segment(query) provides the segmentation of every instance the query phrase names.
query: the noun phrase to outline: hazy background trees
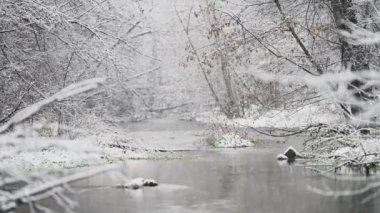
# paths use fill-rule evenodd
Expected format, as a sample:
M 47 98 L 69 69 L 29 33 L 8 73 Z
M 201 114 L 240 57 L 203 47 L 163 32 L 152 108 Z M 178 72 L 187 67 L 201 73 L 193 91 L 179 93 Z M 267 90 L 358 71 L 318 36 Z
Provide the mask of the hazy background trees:
M 353 45 L 339 35 L 340 31 L 350 31 L 353 24 L 373 32 L 377 31 L 378 3 L 373 1 L 346 1 L 342 0 L 296 1 L 273 0 L 269 1 L 226 0 L 222 1 L 202 0 L 187 1 L 183 0 L 133 0 L 79 1 L 61 0 L 49 1 L 41 0 L 13 1 L 1 0 L 0 11 L 0 48 L 0 79 L 1 99 L 0 122 L 4 123 L 17 111 L 56 92 L 69 84 L 93 77 L 107 77 L 107 84 L 102 90 L 82 97 L 57 103 L 42 115 L 36 115 L 61 125 L 83 125 L 97 120 L 110 121 L 143 120 L 147 117 L 219 110 L 229 118 L 242 117 L 251 109 L 262 111 L 278 108 L 287 109 L 321 100 L 316 90 L 304 83 L 281 84 L 281 79 L 263 80 L 262 72 L 274 75 L 318 76 L 322 74 L 339 72 L 345 69 L 355 71 L 374 69 L 378 67 L 378 45 Z M 358 79 L 347 86 L 359 101 L 373 100 L 372 87 L 361 88 L 366 83 Z M 362 107 L 342 102 L 343 111 L 348 117 L 362 111 Z M 55 133 L 63 134 L 58 127 Z
M 370 44 L 356 44 L 348 40 L 344 33 L 349 34 L 355 31 L 354 27 L 368 30 L 372 32 L 378 32 L 378 3 L 374 1 L 287 1 L 276 0 L 270 1 L 199 1 L 199 6 L 191 9 L 195 12 L 189 12 L 187 21 L 196 25 L 202 23 L 203 35 L 209 39 L 192 45 L 198 47 L 189 51 L 190 55 L 199 55 L 203 59 L 199 62 L 207 71 L 212 84 L 219 93 L 221 111 L 230 117 L 242 115 L 243 110 L 233 106 L 245 107 L 243 103 L 248 103 L 248 108 L 253 104 L 265 109 L 273 107 L 281 108 L 290 103 L 300 103 L 318 97 L 312 87 L 302 80 L 282 85 L 282 78 L 266 81 L 260 76 L 264 72 L 280 76 L 297 76 L 301 79 L 325 74 L 351 72 L 355 73 L 363 71 L 376 70 L 378 66 L 378 45 Z M 324 82 L 325 86 L 331 90 L 329 96 L 334 100 L 328 100 L 342 108 L 342 112 L 350 120 L 366 119 L 362 115 L 370 106 L 361 106 L 366 102 L 375 100 L 377 96 L 373 94 L 374 86 L 366 83 L 370 80 L 362 77 L 352 80 L 341 87 L 349 97 L 345 99 L 335 92 L 339 89 L 340 77 L 336 76 L 336 79 L 329 79 Z M 335 84 L 328 80 L 338 80 Z M 199 38 L 202 34 L 192 35 Z M 192 22 L 190 18 L 198 20 Z M 218 76 L 223 79 L 218 81 Z
M 91 115 L 102 116 L 106 114 L 118 115 L 123 107 L 131 108 L 128 102 L 119 105 L 118 101 L 131 99 L 132 91 L 125 89 L 126 80 L 136 73 L 144 72 L 145 70 L 136 70 L 137 64 L 134 60 L 138 57 L 152 57 L 137 50 L 146 29 L 139 26 L 143 18 L 144 12 L 137 1 L 101 1 L 7 1 L 3 0 L 1 4 L 1 53 L 0 60 L 2 73 L 1 71 L 1 121 L 5 122 L 18 110 L 50 95 L 70 84 L 85 79 L 96 77 L 104 77 L 108 79 L 107 87 L 102 91 L 77 99 L 70 100 L 56 104 L 47 111 L 44 116 L 51 122 L 56 122 L 60 124 L 68 124 L 72 122 L 80 122 L 80 118 Z M 61 134 L 59 127 L 57 134 Z

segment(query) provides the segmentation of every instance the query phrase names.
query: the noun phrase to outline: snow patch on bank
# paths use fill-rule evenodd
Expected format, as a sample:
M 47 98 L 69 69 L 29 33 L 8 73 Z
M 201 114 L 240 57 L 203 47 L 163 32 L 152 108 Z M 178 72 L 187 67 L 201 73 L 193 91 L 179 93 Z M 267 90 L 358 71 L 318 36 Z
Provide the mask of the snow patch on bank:
M 19 138 L 11 136 L 4 136 L 0 138 L 0 148 L 1 166 L 14 167 L 20 168 L 25 170 L 44 169 L 75 168 L 116 162 L 132 158 L 147 158 L 151 156 L 148 152 L 143 152 L 135 151 L 126 147 L 122 148 L 109 146 L 114 139 L 114 137 L 103 135 L 101 140 L 108 141 L 108 145 L 99 142 L 99 138 L 93 137 L 89 137 L 73 140 L 50 138 L 35 137 Z
M 244 139 L 238 135 L 230 133 L 228 134 L 223 135 L 221 139 L 215 142 L 214 146 L 220 148 L 232 148 L 249 147 L 254 145 L 254 144 L 248 140 Z
M 308 126 L 314 124 L 322 123 L 327 124 L 341 123 L 344 122 L 344 118 L 335 105 L 331 104 L 322 104 L 318 105 L 309 105 L 301 107 L 297 109 L 268 110 L 270 111 L 259 113 L 258 108 L 253 106 L 250 111 L 245 118 L 229 119 L 225 118 L 225 116 L 209 117 L 200 117 L 195 120 L 200 122 L 211 123 L 222 123 L 230 125 L 238 125 L 257 128 L 264 127 L 287 128 L 299 128 Z
M 327 105 L 323 106 L 313 105 L 309 105 L 295 110 L 271 110 L 255 119 L 253 118 L 253 122 L 247 124 L 254 127 L 267 127 L 286 128 L 290 128 L 305 127 L 313 124 L 324 123 L 329 124 L 343 122 L 344 118 L 340 116 L 336 109 L 334 105 Z M 248 122 L 246 120 L 236 121 L 240 123 Z
M 360 157 L 364 157 L 363 158 L 362 162 L 370 162 L 378 159 L 380 154 L 380 138 L 371 138 L 369 139 L 361 139 L 358 146 L 353 148 L 354 147 L 343 147 L 338 149 L 332 153 L 332 155 L 339 156 L 341 156 L 345 158 L 352 159 Z

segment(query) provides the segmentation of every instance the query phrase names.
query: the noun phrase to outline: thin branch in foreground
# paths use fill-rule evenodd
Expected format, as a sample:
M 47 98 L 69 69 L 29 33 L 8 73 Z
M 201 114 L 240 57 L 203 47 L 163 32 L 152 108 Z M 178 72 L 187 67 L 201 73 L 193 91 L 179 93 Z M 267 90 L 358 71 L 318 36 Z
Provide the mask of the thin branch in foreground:
M 14 126 L 24 121 L 41 110 L 44 107 L 54 102 L 63 100 L 63 99 L 94 89 L 100 86 L 105 80 L 101 78 L 91 79 L 87 80 L 68 86 L 52 96 L 36 103 L 22 110 L 17 113 L 6 123 L 0 127 L 0 134 L 4 133 Z
M 118 169 L 120 167 L 117 165 L 111 165 L 109 166 L 104 166 L 87 170 L 57 179 L 50 181 L 44 183 L 35 187 L 27 187 L 15 193 L 10 196 L 4 201 L 0 202 L 0 210 L 4 212 L 11 210 L 15 205 L 9 205 L 14 204 L 19 202 L 23 204 L 23 201 L 27 201 L 27 198 L 46 192 L 68 183 L 84 179 L 100 174 L 114 170 Z

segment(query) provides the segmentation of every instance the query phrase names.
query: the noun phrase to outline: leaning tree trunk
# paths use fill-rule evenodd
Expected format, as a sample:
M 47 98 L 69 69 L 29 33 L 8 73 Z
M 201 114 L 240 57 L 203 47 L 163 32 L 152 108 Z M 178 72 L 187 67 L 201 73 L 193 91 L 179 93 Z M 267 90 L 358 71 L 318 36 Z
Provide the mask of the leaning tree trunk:
M 346 118 L 348 122 L 356 124 L 359 127 L 367 126 L 370 122 L 369 118 L 365 122 L 352 119 L 360 119 L 360 115 L 364 112 L 364 109 L 360 103 L 373 99 L 372 92 L 372 87 L 363 88 L 363 86 L 367 83 L 362 80 L 357 79 L 350 82 L 347 87 L 348 91 L 351 91 L 354 98 L 359 104 L 347 103 L 346 104 L 342 103 L 341 106 L 345 112 Z M 348 43 L 345 38 L 341 37 L 340 39 L 341 43 L 341 58 L 344 68 L 353 72 L 359 72 L 369 70 L 370 64 L 369 60 L 371 51 L 368 46 L 364 45 L 356 45 Z M 330 0 L 335 21 L 336 27 L 340 30 L 351 32 L 349 28 L 346 23 L 350 22 L 356 25 L 358 21 L 357 17 L 359 12 L 353 6 L 352 0 Z
M 241 112 L 238 101 L 237 100 L 236 95 L 234 90 L 230 72 L 228 68 L 228 62 L 226 58 L 223 53 L 220 53 L 221 57 L 221 68 L 224 82 L 227 94 L 227 102 L 224 107 L 225 109 L 224 108 L 225 113 L 228 118 L 240 117 L 241 116 Z

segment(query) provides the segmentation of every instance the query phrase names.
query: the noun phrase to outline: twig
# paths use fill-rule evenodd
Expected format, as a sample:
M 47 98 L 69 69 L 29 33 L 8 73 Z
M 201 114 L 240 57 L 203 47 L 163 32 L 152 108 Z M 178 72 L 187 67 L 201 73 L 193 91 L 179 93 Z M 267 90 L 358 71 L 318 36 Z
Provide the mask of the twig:
M 239 126 L 251 129 L 257 132 L 258 133 L 268 136 L 275 137 L 286 137 L 295 135 L 303 133 L 309 129 L 313 127 L 316 127 L 321 125 L 323 124 L 311 125 L 307 126 L 307 127 L 302 129 L 298 131 L 295 131 L 291 133 L 287 134 L 281 134 L 277 135 L 269 133 L 268 133 L 261 131 L 254 127 L 245 125 L 238 124 Z
M 0 31 L 0 34 L 11 32 L 18 30 L 16 29 L 8 29 L 10 30 L 6 30 Z
M 188 105 L 192 103 L 184 103 L 179 105 L 167 107 L 166 108 L 154 109 L 150 109 L 149 112 L 157 112 L 161 113 L 165 111 L 168 111 L 183 107 Z

